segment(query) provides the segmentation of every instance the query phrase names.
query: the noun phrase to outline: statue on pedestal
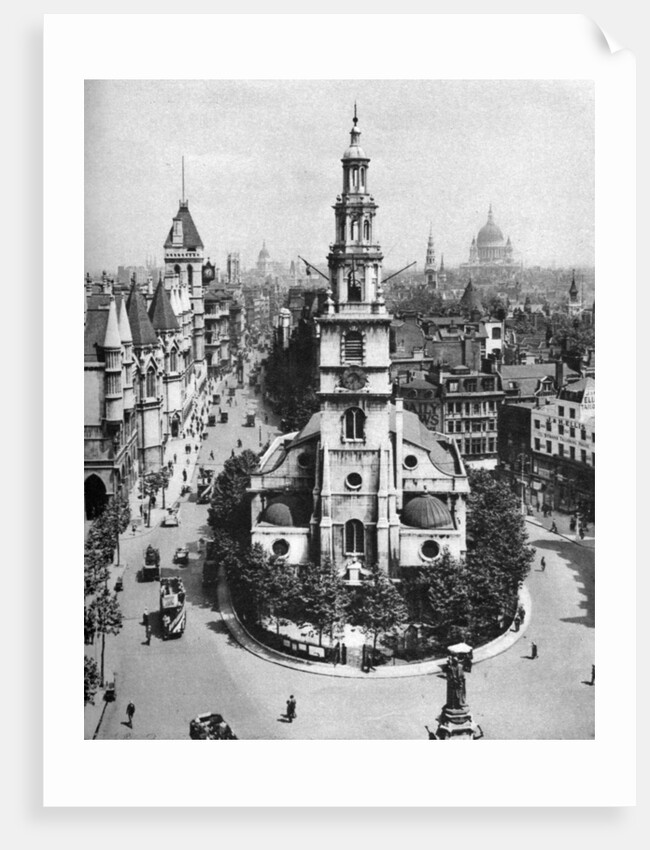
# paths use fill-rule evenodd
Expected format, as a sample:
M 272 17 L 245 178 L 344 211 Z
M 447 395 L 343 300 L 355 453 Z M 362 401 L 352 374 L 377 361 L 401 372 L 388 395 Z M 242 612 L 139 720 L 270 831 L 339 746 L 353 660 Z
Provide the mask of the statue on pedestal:
M 448 664 L 446 676 L 447 682 L 447 698 L 446 707 L 452 709 L 459 709 L 466 708 L 466 687 L 464 670 L 457 657 L 450 656 Z

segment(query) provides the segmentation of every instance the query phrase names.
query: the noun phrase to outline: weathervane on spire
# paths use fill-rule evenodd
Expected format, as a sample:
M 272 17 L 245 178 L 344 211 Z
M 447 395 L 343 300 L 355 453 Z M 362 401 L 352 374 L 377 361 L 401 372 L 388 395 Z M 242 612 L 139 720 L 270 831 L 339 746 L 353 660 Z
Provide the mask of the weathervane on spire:
M 357 104 L 355 100 L 354 105 L 354 115 L 353 122 L 355 126 L 355 128 L 358 122 L 357 111 Z

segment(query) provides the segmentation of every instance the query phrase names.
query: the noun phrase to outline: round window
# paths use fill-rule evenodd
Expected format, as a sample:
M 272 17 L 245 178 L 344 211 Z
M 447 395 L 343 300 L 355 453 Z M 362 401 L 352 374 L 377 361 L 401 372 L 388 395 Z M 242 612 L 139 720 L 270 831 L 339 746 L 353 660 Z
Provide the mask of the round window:
M 361 474 L 354 472 L 348 474 L 346 478 L 346 484 L 349 489 L 356 490 L 360 489 L 362 483 L 362 479 Z
M 423 558 L 427 560 L 433 560 L 439 555 L 440 551 L 440 546 L 436 541 L 432 540 L 426 540 L 422 545 L 420 550 Z
M 275 555 L 279 557 L 282 557 L 287 555 L 289 551 L 289 543 L 284 539 L 278 539 L 273 542 L 272 546 L 272 550 Z
M 405 468 L 411 470 L 415 469 L 418 465 L 418 458 L 414 455 L 410 454 L 405 456 L 403 460 L 403 464 Z
M 302 452 L 297 459 L 298 466 L 303 469 L 309 469 L 312 465 L 312 457 L 310 453 L 306 452 Z

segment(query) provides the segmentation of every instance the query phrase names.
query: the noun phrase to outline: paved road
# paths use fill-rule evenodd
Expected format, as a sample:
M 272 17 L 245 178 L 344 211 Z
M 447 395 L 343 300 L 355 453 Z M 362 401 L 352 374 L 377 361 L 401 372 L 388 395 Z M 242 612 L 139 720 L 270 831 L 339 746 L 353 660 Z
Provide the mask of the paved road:
M 122 560 L 130 563 L 121 600 L 126 624 L 118 637 L 107 640 L 107 670 L 117 670 L 118 695 L 115 703 L 107 705 L 98 738 L 135 738 L 186 739 L 190 718 L 209 709 L 222 712 L 238 736 L 247 739 L 293 738 L 300 739 L 426 739 L 424 724 L 432 726 L 445 700 L 445 681 L 437 676 L 389 680 L 331 679 L 270 664 L 243 650 L 228 634 L 212 599 L 204 594 L 201 581 L 201 562 L 196 541 L 208 535 L 206 506 L 187 500 L 181 510 L 181 528 L 153 529 L 150 540 L 160 548 L 163 575 L 183 574 L 187 590 L 188 628 L 180 640 L 162 642 L 155 616 L 151 646 L 145 645 L 141 617 L 144 606 L 156 613 L 158 585 L 136 583 L 135 574 L 146 540 L 124 538 Z M 467 679 L 468 702 L 487 739 L 550 738 L 590 738 L 594 736 L 594 689 L 586 684 L 594 657 L 594 553 L 530 524 L 531 541 L 538 549 L 538 560 L 528 582 L 533 601 L 533 620 L 523 639 L 505 654 L 476 665 Z M 246 398 L 255 397 L 247 390 L 237 390 L 238 403 L 230 410 L 230 423 L 209 429 L 211 435 L 201 448 L 201 463 L 214 449 L 216 466 L 223 464 L 239 436 L 246 448 L 259 449 L 259 430 L 242 427 Z M 184 544 L 190 547 L 190 566 L 183 568 L 171 567 L 175 547 Z M 298 719 L 291 725 L 281 718 L 289 694 L 296 695 Z M 133 730 L 125 726 L 125 707 L 130 700 L 137 706 Z M 531 639 L 539 645 L 539 659 L 527 659 Z M 539 571 L 539 557 L 546 555 L 547 571 Z M 95 728 L 86 728 L 86 736 L 91 738 Z

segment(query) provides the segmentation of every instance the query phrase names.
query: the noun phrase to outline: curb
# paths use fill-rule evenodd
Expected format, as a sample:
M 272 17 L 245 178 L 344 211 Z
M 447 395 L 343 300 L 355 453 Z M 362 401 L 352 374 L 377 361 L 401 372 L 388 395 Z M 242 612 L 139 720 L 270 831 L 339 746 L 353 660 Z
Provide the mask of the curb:
M 286 655 L 263 644 L 249 633 L 238 617 L 231 601 L 230 593 L 223 566 L 219 570 L 217 590 L 217 599 L 221 617 L 232 638 L 244 649 L 262 660 L 291 669 L 316 675 L 344 678 L 353 678 L 366 680 L 407 678 L 439 674 L 446 663 L 446 658 L 430 660 L 397 667 L 379 667 L 370 674 L 354 668 L 346 668 L 346 673 L 340 668 L 321 667 L 319 663 L 306 661 Z M 490 642 L 476 649 L 474 655 L 473 663 L 477 664 L 503 653 L 509 649 L 523 637 L 525 629 L 529 626 L 532 618 L 532 601 L 527 587 L 522 587 L 519 597 L 519 603 L 523 605 L 525 610 L 525 617 L 517 633 L 510 629 Z
M 581 547 L 589 549 L 593 548 L 595 551 L 595 538 L 592 538 L 594 542 L 593 547 L 588 546 L 584 543 L 582 541 L 576 540 L 566 534 L 559 532 L 553 532 L 549 529 L 546 529 L 544 525 L 540 521 L 526 517 L 526 521 L 539 527 L 543 530 L 558 537 L 560 537 L 573 544 Z

